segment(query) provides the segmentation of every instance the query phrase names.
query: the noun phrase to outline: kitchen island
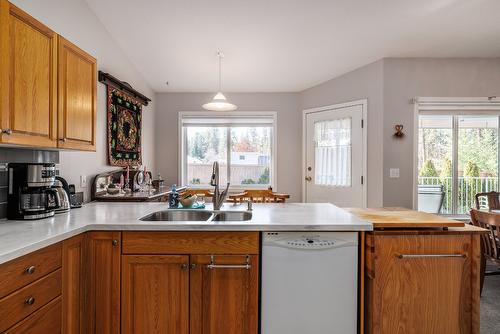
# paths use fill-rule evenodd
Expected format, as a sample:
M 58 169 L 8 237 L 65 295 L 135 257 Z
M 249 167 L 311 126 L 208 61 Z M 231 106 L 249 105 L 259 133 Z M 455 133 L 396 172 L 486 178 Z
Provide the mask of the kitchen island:
M 260 283 L 263 268 L 262 239 L 264 234 L 285 232 L 345 233 L 357 235 L 359 260 L 352 264 L 357 270 L 360 293 L 351 292 L 359 304 L 358 331 L 364 333 L 397 333 L 401 327 L 405 333 L 434 333 L 447 329 L 460 333 L 479 333 L 479 234 L 482 230 L 451 221 L 406 210 L 383 209 L 378 211 L 397 217 L 388 228 L 389 219 L 371 211 L 366 216 L 358 209 L 352 213 L 329 204 L 255 204 L 250 218 L 245 205 L 237 206 L 226 204 L 223 211 L 245 212 L 246 221 L 217 220 L 218 212 L 210 212 L 208 205 L 204 221 L 146 221 L 140 219 L 167 208 L 165 203 L 92 203 L 69 213 L 38 221 L 4 221 L 0 223 L 0 317 L 0 331 L 15 329 L 35 328 L 40 332 L 51 332 L 58 328 L 71 333 L 257 333 L 262 317 L 259 313 Z

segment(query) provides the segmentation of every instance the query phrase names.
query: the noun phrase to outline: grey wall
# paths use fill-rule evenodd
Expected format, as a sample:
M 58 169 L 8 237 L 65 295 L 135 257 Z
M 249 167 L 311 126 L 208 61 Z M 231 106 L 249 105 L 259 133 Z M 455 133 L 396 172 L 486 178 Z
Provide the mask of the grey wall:
M 278 153 L 277 160 L 277 191 L 291 194 L 291 201 L 301 201 L 301 178 L 302 140 L 301 133 L 302 129 L 299 94 L 293 93 L 226 93 L 227 98 L 239 107 L 238 111 L 277 111 L 277 149 Z M 213 98 L 213 93 L 162 93 L 155 96 L 157 113 L 156 122 L 156 142 L 157 168 L 168 183 L 179 183 L 178 176 L 178 137 L 178 111 L 197 111 L 202 110 L 201 105 Z
M 384 192 L 383 200 L 384 206 L 395 206 L 412 207 L 413 195 L 413 146 L 414 106 L 408 102 L 412 97 L 485 97 L 495 95 L 500 96 L 500 58 L 478 59 L 470 58 L 464 59 L 388 58 L 384 60 L 384 72 L 383 76 L 384 86 L 383 92 L 384 112 L 383 146 L 384 174 Z M 396 140 L 392 137 L 394 124 L 404 124 L 406 135 L 403 140 Z M 389 169 L 392 167 L 400 168 L 400 179 L 389 179 Z
M 84 0 L 39 0 L 35 1 L 29 0 L 10 0 L 16 5 L 48 26 L 52 29 L 94 56 L 97 60 L 98 69 L 108 72 L 122 80 L 126 81 L 146 96 L 153 98 L 154 93 L 109 34 L 97 17 L 92 12 Z M 106 126 L 106 86 L 98 82 L 97 111 L 97 131 L 96 152 L 82 152 L 60 151 L 60 175 L 67 178 L 69 183 L 73 183 L 79 188 L 80 175 L 87 175 L 87 189 L 80 189 L 76 191 L 85 191 L 88 199 L 90 192 L 90 186 L 93 176 L 98 173 L 116 168 L 107 165 Z M 155 169 L 154 138 L 154 105 L 143 108 L 143 160 L 148 169 Z
M 383 200 L 383 190 L 384 186 L 383 181 L 383 137 L 382 133 L 383 125 L 383 68 L 384 64 L 382 60 L 368 65 L 314 87 L 306 90 L 301 93 L 301 110 L 357 100 L 362 99 L 368 99 L 367 129 L 368 143 L 368 166 L 367 185 L 368 201 L 367 203 L 369 207 L 377 207 L 382 206 Z

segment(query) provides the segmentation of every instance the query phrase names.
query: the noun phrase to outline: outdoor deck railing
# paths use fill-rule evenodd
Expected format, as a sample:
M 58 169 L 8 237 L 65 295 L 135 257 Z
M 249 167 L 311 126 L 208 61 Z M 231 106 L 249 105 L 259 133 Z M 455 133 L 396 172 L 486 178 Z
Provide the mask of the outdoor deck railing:
M 458 177 L 458 204 L 457 209 L 459 214 L 466 213 L 473 207 L 475 206 L 475 194 L 481 192 L 498 191 L 498 177 Z M 418 185 L 443 185 L 443 189 L 445 193 L 441 213 L 446 214 L 452 214 L 452 177 L 445 178 L 437 177 L 418 177 Z

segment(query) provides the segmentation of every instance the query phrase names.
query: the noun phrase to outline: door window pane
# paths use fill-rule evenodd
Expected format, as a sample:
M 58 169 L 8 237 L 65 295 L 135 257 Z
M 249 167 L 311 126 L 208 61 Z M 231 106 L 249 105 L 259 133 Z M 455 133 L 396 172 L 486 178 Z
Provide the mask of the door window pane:
M 239 126 L 231 128 L 231 146 L 230 169 L 230 174 L 231 184 L 236 186 L 241 185 L 252 187 L 261 187 L 266 188 L 271 185 L 271 179 L 270 175 L 272 160 L 271 149 L 272 127 L 247 127 Z
M 451 214 L 453 210 L 452 201 L 452 171 L 453 149 L 452 140 L 453 116 L 419 115 L 419 122 L 418 164 L 418 210 L 435 213 Z
M 212 173 L 212 166 L 213 162 L 218 161 L 220 165 L 220 184 L 224 185 L 227 181 L 227 127 L 217 127 L 185 127 L 186 135 L 186 184 L 192 186 L 209 186 L 210 180 Z
M 464 214 L 468 212 L 471 208 L 475 206 L 475 194 L 481 192 L 498 191 L 498 116 L 458 116 L 458 202 L 457 213 Z
M 314 127 L 315 149 L 315 167 L 314 180 L 315 184 L 319 185 L 341 187 L 350 187 L 352 183 L 351 178 L 351 118 L 344 118 L 333 120 L 315 122 Z

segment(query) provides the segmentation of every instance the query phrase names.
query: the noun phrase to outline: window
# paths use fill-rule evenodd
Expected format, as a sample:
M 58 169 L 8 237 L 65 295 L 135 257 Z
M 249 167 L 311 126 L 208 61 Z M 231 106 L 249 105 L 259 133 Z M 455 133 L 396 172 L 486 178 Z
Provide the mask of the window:
M 417 165 L 418 177 L 418 210 L 433 212 L 434 208 L 442 214 L 466 214 L 475 204 L 475 194 L 479 192 L 498 191 L 499 160 L 499 120 L 500 112 L 491 110 L 481 110 L 481 106 L 463 108 L 444 107 L 419 110 L 418 121 L 418 160 Z M 442 198 L 442 203 L 439 209 L 439 202 Z
M 266 112 L 252 113 L 235 112 L 227 113 L 212 113 L 208 112 L 192 113 L 180 113 L 180 120 L 182 144 L 181 169 L 181 178 L 183 185 L 203 188 L 209 187 L 213 161 L 218 161 L 220 166 L 220 185 L 230 182 L 232 188 L 259 188 L 266 189 L 275 185 L 275 162 L 274 155 L 276 142 L 275 137 L 275 113 Z

